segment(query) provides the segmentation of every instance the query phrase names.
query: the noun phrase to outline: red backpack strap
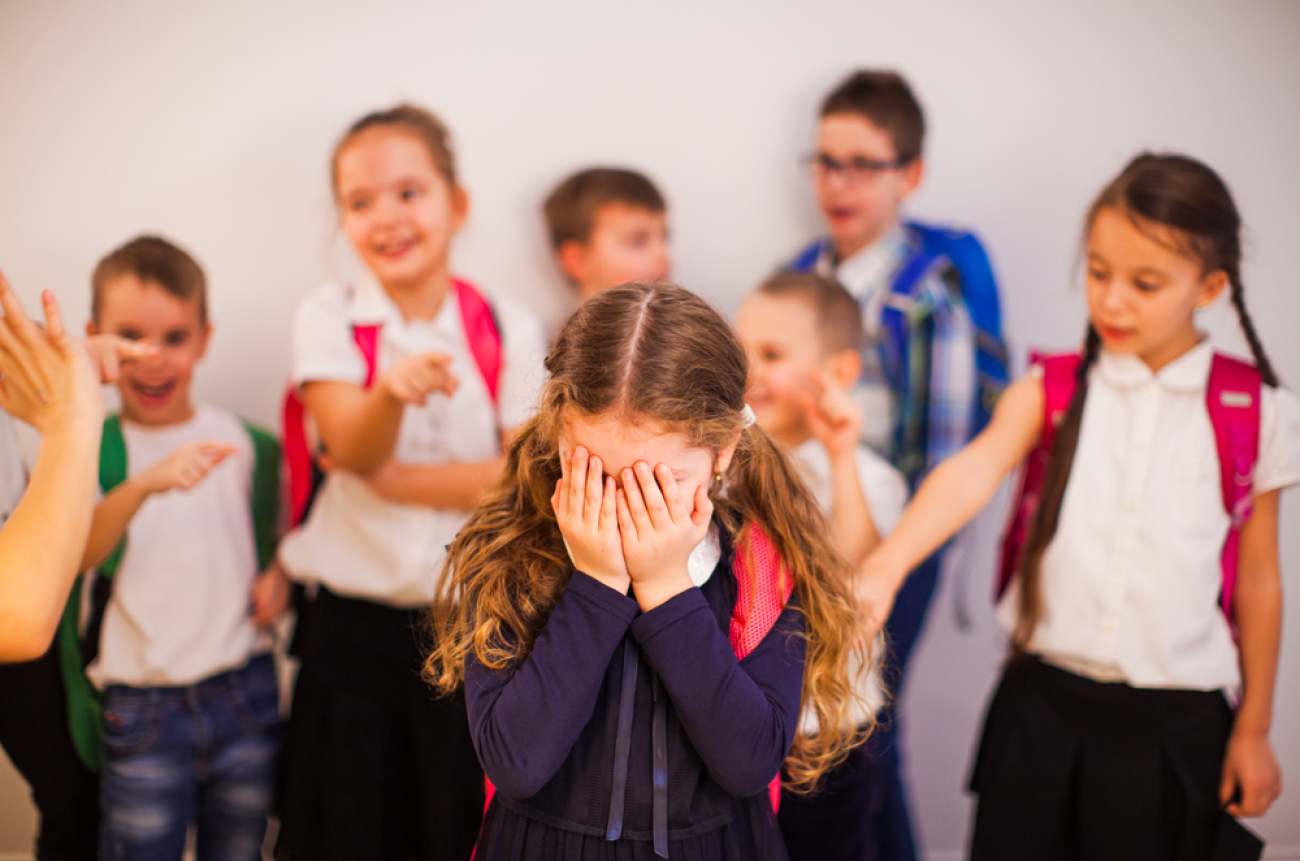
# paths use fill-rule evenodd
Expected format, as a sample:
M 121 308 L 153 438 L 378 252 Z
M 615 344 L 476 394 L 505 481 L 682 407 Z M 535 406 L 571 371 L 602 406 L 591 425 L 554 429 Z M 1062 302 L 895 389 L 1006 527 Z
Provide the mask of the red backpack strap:
M 289 502 L 289 526 L 295 526 L 302 522 L 317 488 L 318 480 L 314 456 L 308 441 L 306 408 L 298 393 L 298 387 L 290 385 L 287 390 L 282 403 L 282 445 Z M 364 360 L 366 370 L 363 387 L 367 389 L 373 385 L 377 371 L 380 324 L 354 324 L 352 328 L 353 339 Z
M 1004 594 L 1021 563 L 1022 551 L 1039 504 L 1052 444 L 1059 423 L 1074 396 L 1077 385 L 1077 373 L 1081 358 L 1078 353 L 1050 355 L 1031 351 L 1030 364 L 1039 366 L 1043 369 L 1044 411 L 1042 427 L 1038 441 L 1024 463 L 1018 493 L 1004 535 L 1000 566 L 995 591 L 995 601 Z
M 1253 474 L 1259 451 L 1262 378 L 1254 366 L 1221 354 L 1214 353 L 1207 389 L 1207 408 L 1214 432 L 1220 468 L 1221 489 L 1225 511 L 1230 515 L 1230 525 L 1221 556 L 1222 578 L 1220 604 L 1226 616 L 1232 620 L 1232 605 L 1237 577 L 1240 530 L 1253 512 Z
M 738 583 L 737 599 L 732 611 L 729 629 L 729 641 L 738 659 L 746 657 L 772 629 L 788 601 L 793 589 L 793 578 L 770 538 L 759 524 L 753 523 L 747 529 L 737 547 L 733 567 Z
M 490 303 L 479 291 L 467 282 L 453 278 L 462 318 L 462 323 L 470 351 L 483 378 L 494 406 L 499 406 L 499 388 L 502 364 L 502 344 L 498 325 Z
M 771 630 L 788 602 L 793 590 L 793 578 L 771 539 L 759 524 L 751 523 L 737 544 L 733 567 L 738 585 L 737 599 L 733 609 L 729 627 L 729 641 L 738 659 L 746 658 Z M 769 786 L 769 798 L 775 812 L 779 808 L 780 778 L 779 773 Z

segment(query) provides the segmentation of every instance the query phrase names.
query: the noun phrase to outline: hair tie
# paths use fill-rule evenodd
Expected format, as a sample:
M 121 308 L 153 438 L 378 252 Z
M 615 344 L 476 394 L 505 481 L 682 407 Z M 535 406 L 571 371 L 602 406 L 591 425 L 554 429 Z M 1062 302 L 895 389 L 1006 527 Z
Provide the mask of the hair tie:
M 748 428 L 756 423 L 756 416 L 750 405 L 746 403 L 741 412 L 743 424 L 743 428 Z

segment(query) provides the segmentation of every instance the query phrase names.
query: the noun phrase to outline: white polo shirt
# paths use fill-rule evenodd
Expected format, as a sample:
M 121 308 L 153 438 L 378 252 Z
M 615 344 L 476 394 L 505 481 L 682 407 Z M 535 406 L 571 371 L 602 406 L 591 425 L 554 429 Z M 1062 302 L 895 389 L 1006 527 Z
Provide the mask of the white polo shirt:
M 142 687 L 189 685 L 216 674 L 243 666 L 252 655 L 270 649 L 269 636 L 254 625 L 250 612 L 251 590 L 259 571 L 251 504 L 254 451 L 252 441 L 241 419 L 223 410 L 198 404 L 194 418 L 180 424 L 156 428 L 122 423 L 130 478 L 164 460 L 184 444 L 200 441 L 220 441 L 237 449 L 191 490 L 174 490 L 147 498 L 127 527 L 125 548 L 104 618 L 98 659 L 88 668 L 88 677 L 98 685 L 121 684 Z
M 908 489 L 902 474 L 884 459 L 861 444 L 854 452 L 860 485 L 874 524 L 882 539 L 897 525 L 908 500 Z M 830 458 L 823 445 L 815 439 L 811 439 L 791 450 L 790 457 L 821 509 L 829 518 L 831 511 L 832 489 L 832 474 Z M 854 727 L 863 723 L 884 704 L 885 696 L 876 671 L 873 667 L 859 676 L 859 694 L 864 702 L 849 715 Z M 815 711 L 809 709 L 803 716 L 800 729 L 807 734 L 815 733 L 819 726 Z M 878 638 L 873 647 L 873 659 L 878 662 L 883 654 L 883 642 Z M 856 665 L 850 668 L 855 675 L 860 670 Z
M 1102 352 L 1091 373 L 1077 448 L 1063 500 L 1058 529 L 1042 560 L 1043 615 L 1029 648 L 1059 666 L 1103 681 L 1123 681 L 1138 687 L 1210 690 L 1233 688 L 1240 682 L 1238 655 L 1227 620 L 1218 605 L 1222 576 L 1220 556 L 1230 523 L 1221 498 L 1219 458 L 1205 399 L 1213 351 L 1206 341 L 1154 373 L 1138 357 Z M 1254 493 L 1259 494 L 1300 482 L 1300 404 L 1290 392 L 1262 387 L 1259 456 L 1254 475 Z M 1014 625 L 1017 587 L 1013 582 L 997 612 L 1007 631 Z
M 373 276 L 351 285 L 331 284 L 314 293 L 298 310 L 292 332 L 293 381 L 298 384 L 316 381 L 339 381 L 363 385 L 367 366 L 352 337 L 354 325 L 381 324 L 376 379 L 404 357 L 432 351 L 450 354 L 458 387 L 451 397 L 435 393 L 424 407 L 406 406 L 393 456 L 400 462 L 427 465 L 488 460 L 500 453 L 497 413 L 467 343 L 455 290 L 450 291 L 434 319 L 407 321 Z M 359 476 L 337 469 L 322 484 L 307 522 L 284 538 L 278 556 L 295 580 L 324 584 L 334 592 L 399 607 L 417 607 L 430 603 L 446 548 L 467 519 L 468 511 L 432 509 L 389 501 L 375 494 Z M 499 385 L 500 427 L 516 429 L 531 415 L 544 375 L 545 342 L 540 322 L 521 305 L 504 297 L 491 299 L 502 339 L 502 367 Z

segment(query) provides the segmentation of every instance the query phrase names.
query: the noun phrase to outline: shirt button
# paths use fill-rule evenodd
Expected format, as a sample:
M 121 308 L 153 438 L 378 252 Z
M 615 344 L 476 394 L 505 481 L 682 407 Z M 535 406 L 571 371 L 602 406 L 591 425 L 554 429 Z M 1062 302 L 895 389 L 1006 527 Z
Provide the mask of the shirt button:
M 1135 500 L 1131 498 L 1128 499 L 1123 502 L 1123 511 L 1127 514 L 1135 513 L 1137 505 Z
M 1116 621 L 1112 618 L 1108 618 L 1102 621 L 1101 627 L 1103 634 L 1110 635 L 1114 633 L 1117 627 Z

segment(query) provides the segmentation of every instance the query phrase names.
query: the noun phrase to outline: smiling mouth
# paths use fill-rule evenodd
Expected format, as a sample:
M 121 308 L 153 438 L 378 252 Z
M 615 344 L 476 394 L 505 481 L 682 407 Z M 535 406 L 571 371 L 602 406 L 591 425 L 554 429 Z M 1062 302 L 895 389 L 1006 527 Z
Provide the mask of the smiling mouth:
M 132 390 L 146 400 L 153 401 L 158 401 L 166 398 L 171 394 L 175 387 L 176 383 L 172 380 L 156 385 L 149 385 L 138 381 L 132 382 L 131 386 Z
M 416 245 L 419 241 L 414 237 L 409 237 L 404 239 L 391 241 L 377 244 L 376 249 L 381 256 L 388 257 L 398 257 L 404 254 Z

